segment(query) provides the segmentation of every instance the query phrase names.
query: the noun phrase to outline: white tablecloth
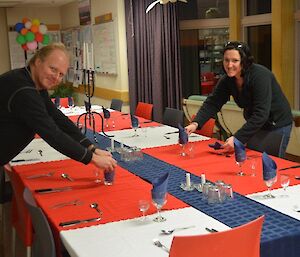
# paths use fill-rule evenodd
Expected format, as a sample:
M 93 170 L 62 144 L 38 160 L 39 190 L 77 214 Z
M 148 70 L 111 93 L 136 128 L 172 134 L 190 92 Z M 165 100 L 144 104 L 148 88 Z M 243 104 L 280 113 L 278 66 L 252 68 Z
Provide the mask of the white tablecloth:
M 41 138 L 36 138 L 29 143 L 26 148 L 22 150 L 22 152 L 17 155 L 13 160 L 23 160 L 25 161 L 14 162 L 10 162 L 10 165 L 13 166 L 20 165 L 37 163 L 44 162 L 55 161 L 68 159 L 70 158 L 66 156 L 59 152 L 53 148 Z
M 116 131 L 106 132 L 106 134 L 110 135 L 114 135 L 113 139 L 118 142 L 122 142 L 126 145 L 133 147 L 135 146 L 139 148 L 147 148 L 177 144 L 178 144 L 179 133 L 170 134 L 166 134 L 166 133 L 178 131 L 178 129 L 170 126 L 163 125 L 161 126 L 150 127 L 144 128 L 138 128 L 137 131 L 138 136 L 133 137 L 134 133 L 134 129 L 128 129 Z M 198 141 L 209 140 L 210 138 L 196 134 L 189 135 L 189 142 L 194 142 Z
M 276 197 L 274 198 L 267 198 L 263 197 L 268 193 L 266 191 L 247 195 L 247 197 L 248 197 L 256 201 L 276 210 L 292 217 L 296 219 L 300 220 L 300 185 L 297 185 L 293 186 L 289 186 L 285 192 L 281 187 L 280 189 L 272 190 L 272 194 Z M 295 211 L 299 209 L 299 212 Z
M 221 231 L 229 229 L 227 226 L 207 215 L 191 207 L 181 209 L 162 212 L 162 216 L 166 217 L 167 221 L 159 223 L 152 221 L 156 214 L 147 217 L 147 221 L 143 222 L 138 218 L 89 227 L 78 229 L 63 231 L 60 234 L 62 240 L 68 251 L 72 257 L 98 257 L 100 256 L 107 257 L 167 257 L 168 253 L 153 244 L 153 239 L 157 238 L 166 246 L 170 248 L 173 236 L 176 235 L 186 235 L 207 234 L 206 227 L 215 229 Z M 185 227 L 193 225 L 196 227 L 183 230 L 177 231 L 170 235 L 160 235 L 161 229 L 170 229 L 178 227 Z

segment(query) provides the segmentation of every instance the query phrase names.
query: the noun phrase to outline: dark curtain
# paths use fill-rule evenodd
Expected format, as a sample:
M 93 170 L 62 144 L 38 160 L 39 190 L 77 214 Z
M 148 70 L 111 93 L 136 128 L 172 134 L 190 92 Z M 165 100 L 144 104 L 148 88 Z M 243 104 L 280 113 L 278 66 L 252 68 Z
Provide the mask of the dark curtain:
M 129 79 L 129 85 L 130 107 L 132 112 L 134 112 L 137 102 L 140 101 L 154 104 L 153 113 L 154 120 L 161 122 L 165 107 L 181 108 L 182 97 L 181 80 L 179 34 L 179 26 L 177 16 L 176 4 L 169 3 L 164 5 L 158 4 L 147 14 L 145 13 L 146 7 L 155 0 L 125 0 L 125 7 L 127 39 Z

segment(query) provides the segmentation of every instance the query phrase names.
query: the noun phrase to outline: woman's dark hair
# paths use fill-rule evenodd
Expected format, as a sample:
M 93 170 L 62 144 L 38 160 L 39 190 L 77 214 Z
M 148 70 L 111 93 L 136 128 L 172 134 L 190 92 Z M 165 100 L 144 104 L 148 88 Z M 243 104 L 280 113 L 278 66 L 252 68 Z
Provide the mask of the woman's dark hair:
M 247 70 L 252 64 L 254 62 L 254 58 L 252 54 L 251 53 L 249 46 L 246 43 L 238 41 L 230 41 L 226 43 L 224 48 L 223 51 L 223 55 L 228 50 L 236 50 L 239 52 L 241 59 L 241 65 L 242 67 L 241 76 L 245 76 L 244 75 Z

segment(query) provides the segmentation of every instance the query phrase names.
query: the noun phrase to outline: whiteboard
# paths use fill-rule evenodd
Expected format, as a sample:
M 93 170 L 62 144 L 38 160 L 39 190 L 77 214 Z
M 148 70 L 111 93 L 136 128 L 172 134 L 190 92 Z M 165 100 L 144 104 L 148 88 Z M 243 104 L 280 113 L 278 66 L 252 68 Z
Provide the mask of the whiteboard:
M 104 23 L 93 25 L 93 41 L 94 53 L 95 71 L 99 73 L 110 75 L 117 75 L 117 69 L 116 46 L 114 30 L 114 21 Z

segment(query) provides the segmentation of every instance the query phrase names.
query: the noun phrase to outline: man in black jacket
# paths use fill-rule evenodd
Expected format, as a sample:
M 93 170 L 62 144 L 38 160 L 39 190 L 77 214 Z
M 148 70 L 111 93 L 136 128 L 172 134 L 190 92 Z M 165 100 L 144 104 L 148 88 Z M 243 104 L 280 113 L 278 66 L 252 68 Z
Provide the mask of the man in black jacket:
M 69 64 L 69 56 L 63 44 L 57 43 L 41 48 L 31 59 L 28 66 L 20 69 L 12 70 L 0 76 L 0 85 L 1 89 L 0 102 L 0 133 L 1 137 L 0 156 L 0 165 L 5 165 L 25 148 L 33 139 L 36 133 L 51 146 L 60 152 L 73 159 L 85 164 L 92 163 L 98 167 L 107 170 L 112 170 L 116 167 L 116 162 L 112 157 L 110 153 L 96 148 L 63 113 L 56 108 L 49 97 L 47 90 L 51 89 L 60 83 L 67 71 Z

